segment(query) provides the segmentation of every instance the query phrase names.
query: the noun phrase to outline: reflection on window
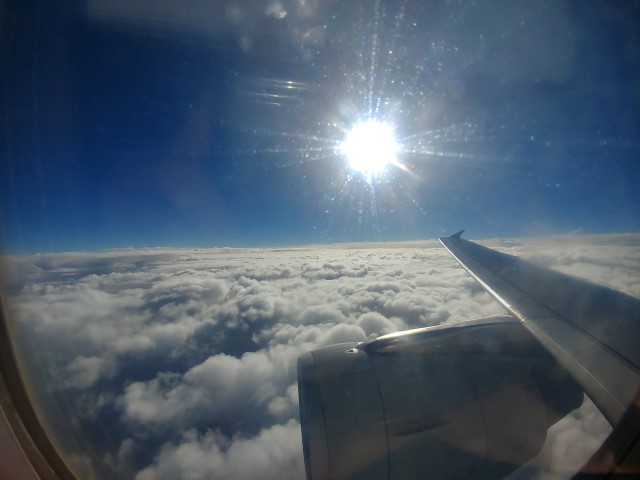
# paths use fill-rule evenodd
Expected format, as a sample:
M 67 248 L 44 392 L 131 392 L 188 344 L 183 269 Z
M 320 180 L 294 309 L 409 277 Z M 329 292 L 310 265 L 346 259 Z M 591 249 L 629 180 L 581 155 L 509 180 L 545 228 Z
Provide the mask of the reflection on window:
M 2 294 L 24 375 L 41 419 L 72 468 L 85 478 L 303 478 L 305 474 L 299 419 L 296 362 L 299 355 L 324 345 L 363 340 L 406 329 L 452 323 L 504 312 L 432 239 L 465 227 L 486 241 L 489 246 L 639 297 L 640 239 L 638 232 L 638 130 L 637 53 L 629 46 L 636 29 L 633 7 L 563 2 L 508 2 L 486 5 L 467 2 L 302 1 L 154 3 L 90 0 L 81 6 L 55 6 L 40 2 L 7 6 L 3 26 L 5 128 L 0 219 L 4 247 Z M 570 477 L 595 451 L 611 429 L 588 398 L 583 406 L 551 428 L 541 454 L 509 478 Z

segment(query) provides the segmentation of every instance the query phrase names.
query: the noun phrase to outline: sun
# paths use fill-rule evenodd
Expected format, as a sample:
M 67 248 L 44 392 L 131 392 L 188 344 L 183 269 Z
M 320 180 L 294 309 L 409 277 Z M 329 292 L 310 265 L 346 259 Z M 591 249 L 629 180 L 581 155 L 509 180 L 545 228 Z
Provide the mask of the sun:
M 383 171 L 387 165 L 397 163 L 396 154 L 398 150 L 398 145 L 393 134 L 393 128 L 385 123 L 370 120 L 355 125 L 347 134 L 340 147 L 341 151 L 345 156 L 352 169 L 370 177 Z

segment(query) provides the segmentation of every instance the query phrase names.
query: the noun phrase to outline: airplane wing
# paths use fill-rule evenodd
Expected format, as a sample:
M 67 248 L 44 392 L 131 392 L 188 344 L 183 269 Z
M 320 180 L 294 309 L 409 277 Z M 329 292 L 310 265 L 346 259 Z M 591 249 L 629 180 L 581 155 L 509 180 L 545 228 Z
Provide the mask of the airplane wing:
M 298 363 L 298 380 L 302 441 L 307 479 L 381 479 L 462 478 L 489 479 L 504 478 L 530 460 L 541 450 L 549 427 L 578 407 L 586 392 L 614 428 L 611 434 L 574 478 L 637 478 L 640 467 L 640 299 L 500 253 L 460 238 L 463 231 L 439 240 L 454 257 L 511 315 L 393 333 L 360 343 L 354 342 L 323 347 L 300 356 Z
M 452 256 L 514 317 L 519 320 L 530 332 L 578 382 L 612 425 L 616 425 L 633 399 L 640 383 L 640 300 L 620 292 L 532 264 L 514 256 L 498 252 L 461 238 L 462 231 L 439 240 Z

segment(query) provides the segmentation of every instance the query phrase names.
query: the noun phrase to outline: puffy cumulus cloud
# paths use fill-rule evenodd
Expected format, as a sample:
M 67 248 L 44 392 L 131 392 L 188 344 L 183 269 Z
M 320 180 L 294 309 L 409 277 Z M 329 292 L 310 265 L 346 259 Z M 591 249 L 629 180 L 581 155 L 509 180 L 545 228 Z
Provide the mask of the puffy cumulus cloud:
M 317 305 L 306 308 L 302 314 L 301 319 L 302 323 L 309 325 L 320 323 L 343 323 L 346 319 L 345 315 L 337 308 L 331 305 Z
M 187 431 L 177 443 L 164 445 L 152 465 L 144 469 L 136 476 L 136 480 L 173 480 L 178 478 L 201 479 L 227 479 L 250 480 L 258 478 L 296 479 L 304 477 L 304 469 L 301 453 L 302 448 L 298 423 L 293 419 L 260 431 L 258 435 L 250 439 L 235 438 L 231 441 L 217 432 L 207 431 L 203 436 L 194 430 Z
M 587 462 L 590 456 L 604 441 L 612 429 L 608 423 L 589 398 L 585 396 L 582 406 L 550 427 L 544 447 L 537 457 L 530 461 L 527 469 L 522 469 L 509 476 L 509 480 L 522 480 L 526 479 L 545 480 L 560 480 L 569 478 Z
M 539 457 L 539 462 L 551 470 L 568 471 L 578 469 L 586 462 L 585 451 L 595 451 L 602 443 L 611 429 L 608 423 L 589 399 L 585 398 L 584 405 L 572 415 L 566 417 L 551 428 L 550 440 Z
M 90 357 L 90 358 L 78 356 L 70 363 L 67 370 L 69 374 L 67 381 L 67 385 L 80 389 L 84 389 L 91 386 L 98 378 L 105 365 L 104 359 L 97 357 Z
M 188 427 L 206 425 L 224 425 L 235 429 L 252 427 L 242 425 L 250 413 L 262 416 L 269 410 L 269 406 L 276 397 L 286 395 L 291 384 L 295 383 L 295 361 L 303 349 L 284 346 L 275 347 L 254 352 L 248 352 L 238 358 L 224 354 L 212 355 L 203 362 L 191 368 L 176 382 L 163 372 L 148 382 L 135 382 L 127 386 L 121 399 L 123 417 L 126 422 L 143 426 L 157 425 L 182 430 Z
M 640 298 L 640 257 L 638 253 L 639 234 L 628 233 L 613 235 L 589 235 L 588 237 L 576 235 L 519 239 L 500 239 L 482 243 L 544 266 L 600 284 Z
M 276 418 L 285 419 L 295 417 L 297 414 L 297 410 L 299 406 L 299 401 L 297 384 L 294 384 L 288 387 L 284 395 L 275 397 L 274 399 L 270 401 L 267 408 L 269 413 Z
M 435 241 L 392 244 L 350 245 L 279 249 L 152 249 L 5 257 L 4 292 L 17 343 L 36 397 L 42 399 L 47 422 L 69 433 L 65 448 L 73 458 L 101 458 L 104 462 L 92 463 L 95 471 L 141 478 L 300 478 L 304 475 L 299 431 L 296 360 L 305 351 L 335 343 L 358 341 L 409 328 L 450 323 L 502 313 L 500 308 Z M 540 239 L 500 239 L 484 244 L 639 296 L 640 235 L 612 236 L 574 236 Z M 536 469 L 548 474 L 587 457 L 607 431 L 597 411 L 585 407 L 553 427 Z
M 361 315 L 358 319 L 358 324 L 363 330 L 367 336 L 373 336 L 371 335 L 392 333 L 401 329 L 402 326 L 394 323 L 384 316 L 376 312 L 370 312 Z
M 225 282 L 212 278 L 205 272 L 199 272 L 191 270 L 188 270 L 171 275 L 155 282 L 152 287 L 146 294 L 144 298 L 146 307 L 160 310 L 164 305 L 182 305 L 194 302 L 216 303 L 225 297 L 227 293 L 227 286 Z

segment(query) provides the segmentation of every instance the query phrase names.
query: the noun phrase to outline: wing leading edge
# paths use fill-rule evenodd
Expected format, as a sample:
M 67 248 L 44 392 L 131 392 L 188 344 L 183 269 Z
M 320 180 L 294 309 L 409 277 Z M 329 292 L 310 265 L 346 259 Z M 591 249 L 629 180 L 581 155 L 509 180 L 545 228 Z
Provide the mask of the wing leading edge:
M 612 425 L 616 425 L 634 397 L 640 383 L 640 300 L 617 291 L 529 263 L 511 255 L 500 253 L 461 238 L 463 230 L 451 236 L 438 239 L 452 256 L 512 315 L 519 320 L 576 379 Z

